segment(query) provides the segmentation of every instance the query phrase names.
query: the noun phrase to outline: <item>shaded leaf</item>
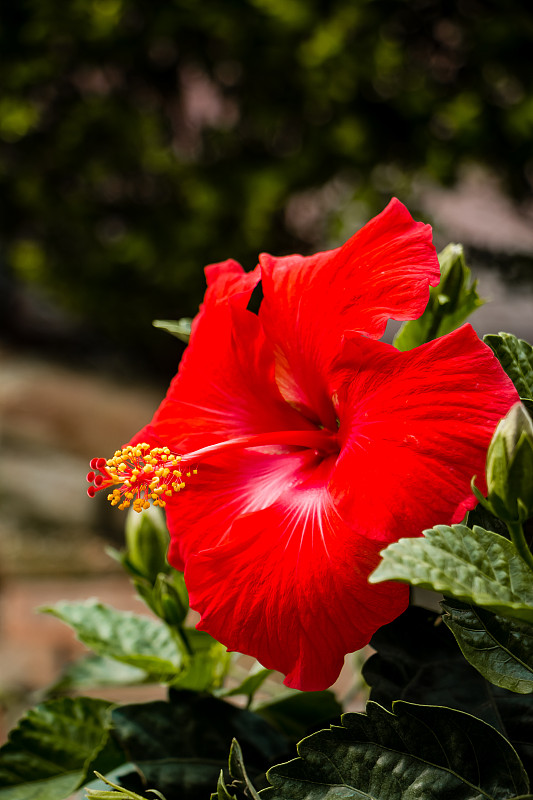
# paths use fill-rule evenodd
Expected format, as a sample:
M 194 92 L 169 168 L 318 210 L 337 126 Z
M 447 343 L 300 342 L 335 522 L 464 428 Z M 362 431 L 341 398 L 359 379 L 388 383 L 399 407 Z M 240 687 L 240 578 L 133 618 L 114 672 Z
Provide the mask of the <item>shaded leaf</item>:
M 229 759 L 229 771 L 230 775 L 234 781 L 239 781 L 246 789 L 246 795 L 254 800 L 259 800 L 259 796 L 248 776 L 244 763 L 242 751 L 240 746 L 236 739 L 233 739 Z
M 121 775 L 131 771 L 133 764 L 126 762 L 117 767 L 106 772 L 105 775 L 106 780 L 111 781 L 117 781 Z M 97 777 L 93 771 L 89 776 L 89 780 L 84 785 L 84 791 L 88 789 L 95 790 L 105 790 L 106 784 L 101 779 Z
M 473 530 L 463 525 L 437 526 L 424 532 L 424 536 L 420 538 L 402 539 L 388 546 L 382 553 L 382 561 L 368 580 L 372 583 L 387 580 L 397 580 L 449 595 L 507 616 L 533 622 L 533 574 L 509 540 L 495 533 L 475 526 Z
M 83 783 L 92 764 L 106 745 L 109 737 L 111 704 L 105 701 L 88 698 L 61 698 L 43 703 L 30 710 L 10 734 L 8 743 L 0 749 L 0 800 L 60 800 L 67 797 Z
M 344 714 L 341 725 L 316 733 L 300 742 L 298 748 L 299 758 L 271 768 L 266 776 L 274 787 L 262 794 L 269 798 L 286 798 L 292 800 L 320 800 L 327 797 L 366 798 L 373 800 L 390 800 L 394 798 L 453 798 L 457 800 L 504 800 L 529 791 L 529 784 L 521 763 L 513 748 L 495 729 L 473 716 L 449 708 L 417 705 L 399 701 L 394 704 L 392 713 L 373 702 L 368 702 L 366 714 Z
M 491 334 L 484 336 L 484 341 L 493 351 L 507 374 L 513 382 L 521 399 L 529 400 L 533 399 L 533 346 L 509 333 L 501 332 L 497 334 Z
M 244 695 L 251 701 L 255 693 L 262 685 L 267 678 L 272 674 L 273 670 L 260 667 L 246 676 L 242 682 L 236 686 L 230 689 L 224 689 L 218 693 L 218 697 L 224 697 Z
M 212 800 L 237 800 L 237 797 L 244 797 L 253 800 L 260 800 L 260 796 L 253 785 L 249 778 L 245 767 L 241 748 L 236 739 L 233 739 L 231 746 L 229 758 L 229 774 L 232 780 L 230 784 L 226 785 L 223 772 L 221 772 L 217 786 L 217 793 L 212 795 Z
M 390 709 L 394 701 L 399 699 L 422 704 L 444 705 L 472 713 L 497 727 L 497 713 L 488 718 L 479 712 L 479 707 L 486 702 L 485 680 L 464 659 L 451 633 L 442 622 L 442 617 L 438 613 L 411 605 L 406 611 L 395 620 L 379 629 L 372 638 L 371 645 L 377 652 L 368 659 L 363 666 L 362 675 L 371 688 L 370 699 Z
M 184 632 L 193 654 L 186 662 L 183 672 L 171 683 L 174 688 L 213 692 L 221 687 L 228 671 L 232 655 L 227 651 L 226 647 L 203 631 L 187 628 Z
M 228 782 L 227 761 L 232 739 L 237 737 L 245 753 L 249 771 L 253 780 L 270 765 L 288 755 L 288 740 L 258 715 L 207 695 L 200 695 L 193 692 L 170 690 L 170 702 L 161 701 L 120 707 L 113 712 L 115 734 L 128 756 L 140 771 L 147 787 L 156 788 L 170 800 L 205 800 L 216 787 L 220 772 L 224 769 L 224 780 Z M 136 792 L 143 788 L 134 774 L 120 778 L 122 783 Z
M 217 784 L 217 792 L 211 794 L 211 800 L 237 800 L 237 795 L 240 794 L 239 790 L 241 787 L 237 787 L 232 784 L 228 787 L 225 779 L 223 770 L 221 770 L 219 776 Z
M 192 318 L 181 318 L 178 320 L 153 320 L 152 325 L 157 328 L 164 330 L 177 338 L 188 345 L 190 339 Z
M 112 658 L 143 670 L 154 680 L 166 682 L 172 680 L 183 667 L 183 655 L 166 625 L 156 620 L 129 612 L 119 611 L 92 599 L 82 603 L 61 602 L 52 607 L 41 608 L 41 611 L 54 615 L 73 628 L 79 640 L 100 655 Z
M 93 688 L 104 687 L 133 686 L 147 682 L 148 677 L 145 671 L 132 666 L 107 657 L 91 654 L 68 665 L 63 672 L 59 680 L 49 689 L 49 693 L 71 691 L 81 691 Z
M 324 725 L 339 717 L 342 712 L 342 708 L 332 691 L 300 692 L 296 690 L 290 690 L 270 700 L 254 706 L 254 711 L 295 741 L 306 735 L 312 730 Z
M 146 795 L 140 795 L 134 792 L 125 789 L 112 781 L 107 777 L 98 772 L 95 773 L 104 789 L 86 787 L 86 794 L 87 800 L 147 800 Z M 156 790 L 148 790 L 151 797 L 156 797 L 160 800 L 166 800 L 162 794 Z
M 533 695 L 519 695 L 491 684 L 465 660 L 451 632 L 443 623 L 441 615 L 412 605 L 395 620 L 377 631 L 370 642 L 377 652 L 368 659 L 363 668 L 363 676 L 371 688 L 370 699 L 391 710 L 393 701 L 400 699 L 416 703 L 447 706 L 471 713 L 498 729 L 511 743 L 516 750 L 531 780 L 533 776 Z
M 499 519 L 480 503 L 474 509 L 468 512 L 467 525 L 472 530 L 474 526 L 478 526 L 488 531 L 492 531 L 499 534 L 505 538 L 509 538 L 509 532 L 505 523 Z
M 449 599 L 441 604 L 445 612 L 444 621 L 455 637 L 466 659 L 488 680 L 498 686 L 520 693 L 533 693 L 533 626 L 527 623 L 496 615 L 490 611 Z
M 530 415 L 531 416 L 533 417 L 533 399 L 529 398 L 521 397 L 521 401 Z
M 394 344 L 400 351 L 406 351 L 454 330 L 461 324 L 479 307 L 485 303 L 476 291 L 477 281 L 471 282 L 471 270 L 466 266 L 462 245 L 450 244 L 438 255 L 441 268 L 441 280 L 437 287 L 431 287 L 428 305 L 420 318 L 404 323 L 394 339 Z

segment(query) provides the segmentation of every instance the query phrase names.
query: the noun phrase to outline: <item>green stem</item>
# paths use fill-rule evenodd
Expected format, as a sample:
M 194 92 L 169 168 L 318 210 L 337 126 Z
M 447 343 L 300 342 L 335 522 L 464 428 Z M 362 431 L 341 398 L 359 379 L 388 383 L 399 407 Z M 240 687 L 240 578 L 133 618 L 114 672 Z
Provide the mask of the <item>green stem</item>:
M 533 555 L 526 542 L 523 529 L 521 522 L 506 522 L 513 544 L 520 555 L 533 572 Z
M 116 791 L 102 790 L 86 789 L 86 794 L 88 799 L 94 798 L 94 800 L 111 800 L 111 798 L 123 798 L 123 800 L 145 800 L 147 799 L 112 782 L 97 771 L 93 772 L 97 777 L 100 780 Z
M 186 653 L 190 656 L 194 656 L 194 651 L 190 643 L 184 628 L 178 625 L 174 625 L 167 623 L 170 629 L 172 634 L 177 642 L 180 649 L 184 649 Z

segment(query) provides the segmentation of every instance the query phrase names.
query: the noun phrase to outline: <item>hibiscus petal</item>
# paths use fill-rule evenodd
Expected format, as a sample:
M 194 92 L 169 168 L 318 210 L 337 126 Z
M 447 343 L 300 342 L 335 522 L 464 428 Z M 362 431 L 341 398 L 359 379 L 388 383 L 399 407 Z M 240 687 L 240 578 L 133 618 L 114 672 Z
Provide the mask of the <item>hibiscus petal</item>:
M 391 542 L 406 536 L 416 536 L 436 524 L 458 523 L 477 502 L 470 489 L 471 477 L 477 473 L 478 486 L 483 490 L 486 452 L 498 421 L 518 399 L 517 392 L 488 347 L 481 342 L 469 324 L 456 331 L 415 349 L 401 353 L 392 346 L 356 335 L 347 335 L 340 358 L 331 376 L 331 390 L 335 397 L 340 420 L 341 454 L 331 478 L 330 489 L 342 514 L 350 519 L 360 534 L 384 542 Z
M 408 604 L 408 587 L 395 583 L 369 585 L 366 578 L 378 564 L 381 545 L 358 536 L 338 515 L 324 486 L 310 478 L 309 482 L 287 491 L 270 507 L 236 520 L 227 539 L 219 546 L 189 557 L 185 572 L 192 607 L 203 615 L 198 628 L 207 631 L 230 649 L 253 655 L 263 666 L 284 672 L 287 686 L 305 690 L 323 690 L 335 681 L 343 665 L 344 655 L 366 645 L 377 628 L 398 616 Z
M 283 452 L 283 448 L 269 448 L 270 452 L 266 453 L 255 450 L 242 450 L 212 457 L 208 463 L 203 463 L 199 466 L 197 475 L 189 481 L 185 490 L 170 500 L 167 506 L 167 521 L 171 537 L 169 562 L 178 569 L 183 569 L 189 555 L 205 549 L 214 548 L 226 539 L 236 518 L 268 507 L 273 504 L 288 487 L 301 482 L 309 470 L 317 465 L 317 456 L 310 450 L 297 450 L 291 453 Z
M 273 379 L 274 362 L 272 348 L 265 336 L 257 315 L 245 309 L 250 293 L 258 281 L 258 273 L 244 273 L 237 262 L 229 261 L 206 268 L 209 286 L 199 314 L 194 320 L 190 343 L 180 364 L 179 370 L 152 421 L 153 433 L 169 446 L 182 451 L 198 449 L 209 444 L 242 435 L 274 430 L 311 429 L 312 425 L 285 403 Z
M 337 356 L 342 335 L 347 330 L 361 331 L 373 338 L 379 338 L 384 332 L 388 319 L 408 320 L 420 316 L 428 302 L 430 285 L 437 285 L 440 279 L 440 271 L 435 249 L 431 244 L 431 226 L 414 221 L 405 207 L 394 198 L 380 215 L 373 219 L 340 248 L 306 257 L 296 255 L 278 258 L 265 254 L 260 256 L 264 298 L 259 312 L 267 335 L 276 347 L 276 380 L 285 399 L 312 419 L 332 428 L 335 422 L 324 384 L 316 377 L 324 374 Z

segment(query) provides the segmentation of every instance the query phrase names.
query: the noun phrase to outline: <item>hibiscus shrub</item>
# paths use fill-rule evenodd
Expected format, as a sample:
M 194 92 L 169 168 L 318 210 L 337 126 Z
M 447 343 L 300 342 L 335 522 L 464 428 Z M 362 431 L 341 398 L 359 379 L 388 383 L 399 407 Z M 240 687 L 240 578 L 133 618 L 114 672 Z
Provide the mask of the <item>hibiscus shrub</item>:
M 0 752 L 0 800 L 63 800 L 82 786 L 92 798 L 143 798 L 148 790 L 165 799 L 259 800 L 320 800 L 333 794 L 361 798 L 528 798 L 533 770 L 533 421 L 533 347 L 509 334 L 492 335 L 482 343 L 464 319 L 481 303 L 458 245 L 450 245 L 437 259 L 428 226 L 415 222 L 399 201 L 394 201 L 341 248 L 306 258 L 261 256 L 258 268 L 248 274 L 233 260 L 209 267 L 206 299 L 190 328 L 190 342 L 175 379 L 150 424 L 110 458 L 92 461 L 89 495 L 105 490 L 112 505 L 128 509 L 125 550 L 115 553 L 153 616 L 118 611 L 94 600 L 42 609 L 68 624 L 93 653 L 67 669 L 44 702 L 26 714 Z M 330 692 L 348 653 L 355 651 L 368 694 L 365 713 L 340 713 L 351 695 Z M 88 689 L 149 684 L 168 686 L 168 699 L 126 706 L 79 695 Z M 405 321 L 392 346 L 379 341 L 389 317 Z M 158 323 L 183 338 L 189 331 L 186 321 Z M 202 619 L 191 627 L 189 605 Z M 354 684 L 365 694 L 357 666 Z

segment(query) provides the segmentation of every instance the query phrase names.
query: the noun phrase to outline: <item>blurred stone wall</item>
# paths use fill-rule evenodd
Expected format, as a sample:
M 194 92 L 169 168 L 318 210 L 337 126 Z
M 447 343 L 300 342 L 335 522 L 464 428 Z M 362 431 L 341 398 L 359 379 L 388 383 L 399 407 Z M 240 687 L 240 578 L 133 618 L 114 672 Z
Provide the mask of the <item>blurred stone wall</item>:
M 36 613 L 36 608 L 63 599 L 85 599 L 93 595 L 117 607 L 143 610 L 116 562 L 104 553 L 108 541 L 120 546 L 125 517 L 100 497 L 91 500 L 86 496 L 88 463 L 92 456 L 109 455 L 149 420 L 161 397 L 158 391 L 54 364 L 0 346 L 0 742 L 20 710 L 39 696 L 33 694 L 57 678 L 63 665 L 84 650 L 67 627 L 54 618 Z

